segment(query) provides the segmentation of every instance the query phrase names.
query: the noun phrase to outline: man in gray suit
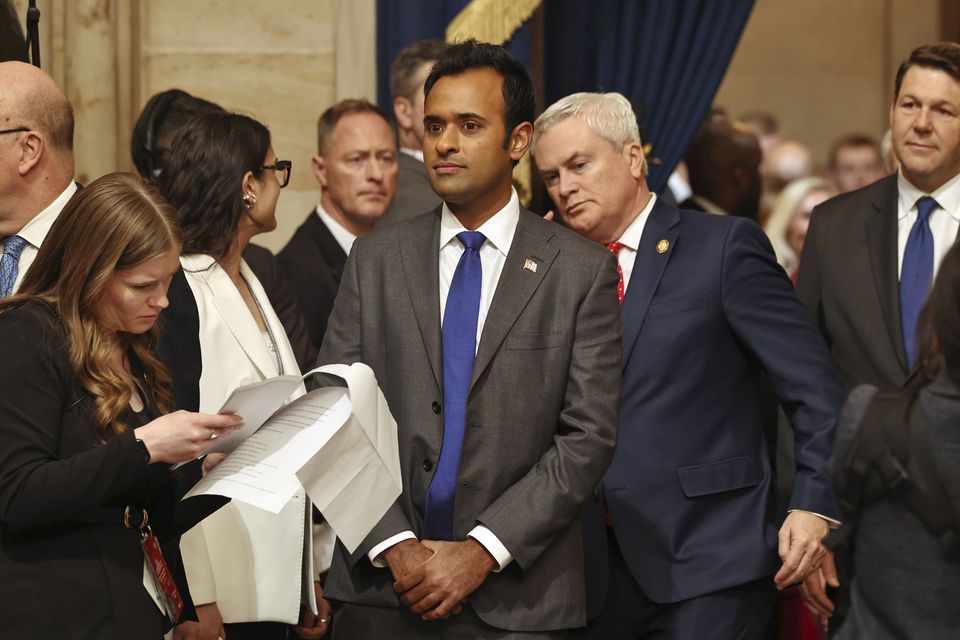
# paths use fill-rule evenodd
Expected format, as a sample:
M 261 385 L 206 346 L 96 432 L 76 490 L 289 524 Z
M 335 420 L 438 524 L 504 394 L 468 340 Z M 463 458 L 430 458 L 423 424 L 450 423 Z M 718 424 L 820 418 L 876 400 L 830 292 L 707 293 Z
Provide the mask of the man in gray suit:
M 381 221 L 392 222 L 407 219 L 434 209 L 442 203 L 428 181 L 423 161 L 424 115 L 424 83 L 435 61 L 447 46 L 443 41 L 430 39 L 416 42 L 401 50 L 391 67 L 390 80 L 399 149 L 397 196 Z
M 455 45 L 442 54 L 426 82 L 425 157 L 431 183 L 445 203 L 433 211 L 358 238 L 349 257 L 318 363 L 364 362 L 373 368 L 397 422 L 404 492 L 353 554 L 338 544 L 325 593 L 341 605 L 333 617 L 336 638 L 551 638 L 585 623 L 583 555 L 579 513 L 612 458 L 618 415 L 621 342 L 616 268 L 611 253 L 521 208 L 511 182 L 512 168 L 529 148 L 535 99 L 527 71 L 501 47 L 470 41 Z

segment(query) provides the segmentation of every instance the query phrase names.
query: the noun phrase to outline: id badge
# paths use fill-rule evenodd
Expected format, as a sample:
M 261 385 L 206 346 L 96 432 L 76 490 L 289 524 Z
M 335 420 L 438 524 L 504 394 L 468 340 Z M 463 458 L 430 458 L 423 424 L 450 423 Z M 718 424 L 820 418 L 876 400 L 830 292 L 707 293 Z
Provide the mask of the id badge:
M 163 556 L 159 543 L 149 527 L 140 528 L 141 542 L 147 562 L 146 564 L 154 584 L 165 605 L 164 612 L 171 624 L 175 625 L 179 623 L 184 606 L 184 602 L 177 588 L 167 564 Z

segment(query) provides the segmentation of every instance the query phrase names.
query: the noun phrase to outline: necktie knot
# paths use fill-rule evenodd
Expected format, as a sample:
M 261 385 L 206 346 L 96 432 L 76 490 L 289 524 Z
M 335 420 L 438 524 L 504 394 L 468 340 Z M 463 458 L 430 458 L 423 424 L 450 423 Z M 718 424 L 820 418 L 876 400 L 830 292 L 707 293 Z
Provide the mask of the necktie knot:
M 479 251 L 486 239 L 483 233 L 476 231 L 465 231 L 458 234 L 457 237 L 466 250 L 472 250 Z
M 936 200 L 930 196 L 923 196 L 917 200 L 916 205 L 918 212 L 918 220 L 926 220 L 932 212 L 934 210 L 939 206 Z
M 614 256 L 618 258 L 620 250 L 625 246 L 622 242 L 613 241 L 606 244 L 605 247 L 614 254 Z
M 4 248 L 2 254 L 11 256 L 11 259 L 18 260 L 23 248 L 26 244 L 26 240 L 22 237 L 17 235 L 10 236 L 3 239 Z

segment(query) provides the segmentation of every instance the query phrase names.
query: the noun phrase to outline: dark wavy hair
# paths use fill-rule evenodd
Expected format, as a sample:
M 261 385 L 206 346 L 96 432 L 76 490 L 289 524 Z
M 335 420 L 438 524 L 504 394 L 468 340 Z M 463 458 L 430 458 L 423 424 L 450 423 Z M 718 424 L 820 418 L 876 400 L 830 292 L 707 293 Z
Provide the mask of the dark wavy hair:
M 170 89 L 153 95 L 147 102 L 134 125 L 131 138 L 131 157 L 138 172 L 143 179 L 149 182 L 155 182 L 157 175 L 161 170 L 171 141 L 175 134 L 193 118 L 200 114 L 225 111 L 218 105 L 178 89 Z
M 508 146 L 513 128 L 524 122 L 534 123 L 535 115 L 535 95 L 530 77 L 523 65 L 502 46 L 480 42 L 474 39 L 469 39 L 463 42 L 449 46 L 441 53 L 426 80 L 423 93 L 428 96 L 436 82 L 442 77 L 458 75 L 470 70 L 486 68 L 491 68 L 503 77 L 502 93 L 505 104 L 504 120 L 505 124 L 504 148 Z
M 183 254 L 207 254 L 218 260 L 230 252 L 243 210 L 242 183 L 244 175 L 250 170 L 258 179 L 263 173 L 262 165 L 271 143 L 270 133 L 263 124 L 247 116 L 227 112 L 203 114 L 194 118 L 175 135 L 158 186 L 162 194 L 176 210 L 183 231 Z

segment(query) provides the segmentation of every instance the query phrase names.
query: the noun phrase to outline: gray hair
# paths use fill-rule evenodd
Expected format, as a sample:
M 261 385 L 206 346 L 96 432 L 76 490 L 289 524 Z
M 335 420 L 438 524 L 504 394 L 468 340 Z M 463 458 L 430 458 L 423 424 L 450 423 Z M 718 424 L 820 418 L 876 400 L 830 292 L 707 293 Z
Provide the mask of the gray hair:
M 560 121 L 569 117 L 580 117 L 594 133 L 610 142 L 619 153 L 627 143 L 642 144 L 636 116 L 629 101 L 619 93 L 602 93 L 580 92 L 564 97 L 546 109 L 536 120 L 531 146 L 531 152 L 535 157 L 535 150 L 539 137 Z M 647 162 L 644 156 L 642 170 L 643 175 L 647 175 Z

